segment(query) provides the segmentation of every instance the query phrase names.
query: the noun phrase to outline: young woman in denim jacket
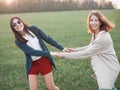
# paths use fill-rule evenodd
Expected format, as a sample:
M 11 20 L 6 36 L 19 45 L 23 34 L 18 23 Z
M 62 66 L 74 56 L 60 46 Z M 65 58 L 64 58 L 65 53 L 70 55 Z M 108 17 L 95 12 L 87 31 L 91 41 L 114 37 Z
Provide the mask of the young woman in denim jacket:
M 46 34 L 40 29 L 35 26 L 28 26 L 21 18 L 17 17 L 12 17 L 10 21 L 10 26 L 12 31 L 13 31 L 15 38 L 15 42 L 18 47 L 23 51 L 26 57 L 26 71 L 30 86 L 30 90 L 38 90 L 38 75 L 41 74 L 43 76 L 46 86 L 48 90 L 59 90 L 59 89 L 54 83 L 52 73 L 53 70 L 52 65 L 55 69 L 55 65 L 49 51 L 48 50 L 44 42 L 42 41 L 44 41 L 53 46 L 61 50 L 63 50 L 65 51 L 64 47 L 62 46 L 54 40 L 49 36 Z M 67 52 L 67 49 L 66 50 Z

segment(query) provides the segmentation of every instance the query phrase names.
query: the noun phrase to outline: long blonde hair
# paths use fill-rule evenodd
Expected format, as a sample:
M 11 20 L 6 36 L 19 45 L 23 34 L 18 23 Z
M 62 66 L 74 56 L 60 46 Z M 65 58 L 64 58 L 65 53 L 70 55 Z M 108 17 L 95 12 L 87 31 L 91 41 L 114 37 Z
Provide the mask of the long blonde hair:
M 93 10 L 89 13 L 87 21 L 88 33 L 94 33 L 92 29 L 91 28 L 89 22 L 90 24 L 90 19 L 92 15 L 96 15 L 95 16 L 99 18 L 97 19 L 99 19 L 101 24 L 100 27 L 100 31 L 104 30 L 109 32 L 110 31 L 115 27 L 115 24 L 114 24 L 107 19 L 101 12 L 96 10 Z

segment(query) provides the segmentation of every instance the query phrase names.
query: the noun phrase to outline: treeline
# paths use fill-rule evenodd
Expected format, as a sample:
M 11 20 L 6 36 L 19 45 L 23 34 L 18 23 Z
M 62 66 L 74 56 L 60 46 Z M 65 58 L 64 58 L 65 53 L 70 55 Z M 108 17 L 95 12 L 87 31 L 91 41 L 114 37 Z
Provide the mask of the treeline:
M 30 12 L 35 12 L 50 11 L 61 11 L 65 10 L 63 11 L 72 10 L 79 10 L 94 9 L 112 9 L 113 7 L 111 3 L 105 3 L 99 4 L 96 2 L 93 1 L 95 0 L 82 0 L 84 1 L 80 3 L 80 1 L 79 0 L 73 1 L 75 0 L 69 0 L 65 1 L 57 0 L 58 1 L 54 0 L 15 0 L 11 3 L 8 4 L 5 0 L 1 0 L 0 3 L 0 13 L 15 13 Z

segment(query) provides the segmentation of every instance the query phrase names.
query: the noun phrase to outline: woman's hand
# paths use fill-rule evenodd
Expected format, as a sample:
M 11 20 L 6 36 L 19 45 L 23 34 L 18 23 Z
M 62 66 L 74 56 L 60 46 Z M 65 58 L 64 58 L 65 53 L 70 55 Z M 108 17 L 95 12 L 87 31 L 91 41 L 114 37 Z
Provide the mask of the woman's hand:
M 74 52 L 77 51 L 72 48 L 65 48 L 61 51 L 66 52 Z

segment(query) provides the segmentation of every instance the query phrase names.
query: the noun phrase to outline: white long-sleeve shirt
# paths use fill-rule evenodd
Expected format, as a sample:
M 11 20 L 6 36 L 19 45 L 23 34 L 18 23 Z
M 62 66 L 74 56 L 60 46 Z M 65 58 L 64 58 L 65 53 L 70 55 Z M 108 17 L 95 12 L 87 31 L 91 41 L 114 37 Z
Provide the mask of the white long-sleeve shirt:
M 33 33 L 29 31 L 29 33 L 30 33 L 35 37 L 30 36 L 32 35 L 27 34 L 24 36 L 23 36 L 27 41 L 28 39 L 27 45 L 31 47 L 36 50 L 42 50 L 42 49 L 37 38 Z M 38 59 L 42 57 L 40 56 L 31 56 L 33 62 L 34 61 Z
M 113 87 L 114 84 L 120 70 L 120 66 L 114 49 L 113 47 L 113 43 L 111 37 L 109 33 L 105 31 L 100 31 L 97 38 L 95 39 L 97 40 L 92 41 L 90 44 L 90 45 L 80 48 L 75 49 L 79 51 L 76 52 L 68 53 L 63 54 L 65 55 L 65 58 L 72 59 L 77 59 L 90 57 L 92 58 L 91 63 L 93 69 L 97 77 L 97 79 L 99 87 L 100 88 L 108 89 Z

